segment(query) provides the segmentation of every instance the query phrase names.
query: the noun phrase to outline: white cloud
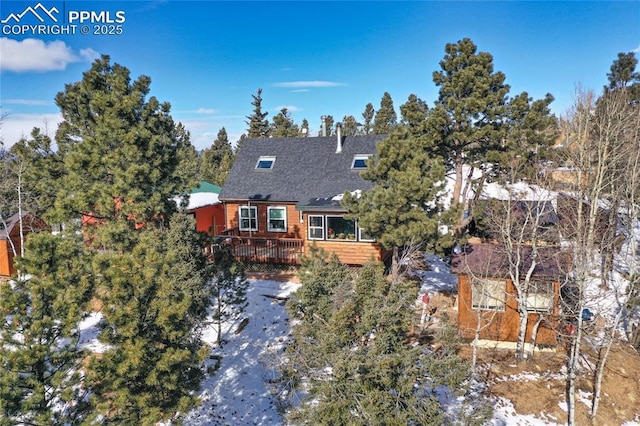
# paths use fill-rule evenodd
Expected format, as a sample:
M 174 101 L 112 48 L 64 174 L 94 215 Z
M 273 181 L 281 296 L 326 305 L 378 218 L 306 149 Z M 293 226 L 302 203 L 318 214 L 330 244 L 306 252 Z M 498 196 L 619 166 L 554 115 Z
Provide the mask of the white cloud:
M 0 101 L 0 105 L 4 106 L 5 105 L 17 105 L 38 106 L 53 105 L 52 101 L 42 100 L 20 99 L 5 99 Z
M 91 61 L 99 56 L 96 51 L 89 48 L 80 50 L 79 55 L 76 55 L 71 48 L 62 41 L 54 41 L 46 43 L 42 40 L 30 38 L 19 41 L 4 37 L 0 38 L 0 55 L 3 59 L 0 62 L 0 71 L 7 71 L 22 72 L 33 71 L 42 72 L 56 70 L 64 70 L 68 64 L 84 60 Z
M 201 150 L 211 146 L 217 135 L 220 128 L 225 127 L 228 132 L 228 138 L 232 143 L 239 138 L 241 133 L 236 134 L 235 128 L 244 126 L 244 116 L 236 115 L 227 115 L 213 116 L 204 118 L 196 117 L 186 117 L 179 114 L 173 114 L 174 120 L 181 122 L 187 129 L 190 133 L 190 140 L 192 144 L 196 149 Z
M 275 111 L 279 113 L 283 108 L 287 108 L 288 112 L 296 112 L 301 111 L 301 109 L 295 106 L 291 105 L 282 105 L 274 108 L 273 107 L 273 111 Z
M 291 93 L 303 93 L 310 92 L 310 89 L 298 89 L 294 90 L 291 90 Z
M 217 111 L 215 109 L 207 108 L 200 108 L 195 111 L 198 114 L 215 114 Z
M 40 114 L 13 114 L 9 113 L 0 125 L 0 137 L 6 147 L 10 147 L 24 137 L 29 137 L 33 128 L 37 127 L 47 134 L 53 139 L 59 123 L 63 121 L 60 113 Z
M 315 80 L 313 81 L 300 81 L 280 82 L 274 83 L 274 87 L 296 88 L 323 87 L 334 87 L 343 86 L 346 84 L 338 82 L 324 81 Z
M 92 62 L 99 58 L 100 58 L 101 55 L 97 52 L 91 48 L 86 48 L 84 49 L 80 49 L 80 55 L 82 59 L 88 62 Z
M 632 51 L 635 53 L 640 53 L 640 45 Z

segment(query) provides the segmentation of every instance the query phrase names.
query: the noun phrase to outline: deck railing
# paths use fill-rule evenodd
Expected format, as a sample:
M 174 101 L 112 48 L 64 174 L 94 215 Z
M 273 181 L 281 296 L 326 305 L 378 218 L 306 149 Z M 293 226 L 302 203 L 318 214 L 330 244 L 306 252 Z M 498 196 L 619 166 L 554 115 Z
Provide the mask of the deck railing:
M 247 262 L 271 263 L 286 264 L 299 264 L 304 250 L 303 240 L 299 239 L 286 238 L 246 237 L 224 235 L 220 236 L 222 244 L 229 244 L 236 259 Z

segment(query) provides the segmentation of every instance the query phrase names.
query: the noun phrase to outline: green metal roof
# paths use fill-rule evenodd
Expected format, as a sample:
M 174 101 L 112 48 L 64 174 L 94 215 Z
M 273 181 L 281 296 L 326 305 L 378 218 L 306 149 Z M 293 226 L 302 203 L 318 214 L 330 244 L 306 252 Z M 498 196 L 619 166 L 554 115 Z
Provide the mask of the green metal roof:
M 205 181 L 200 181 L 200 184 L 195 188 L 191 190 L 191 194 L 198 193 L 214 193 L 219 194 L 222 188 L 221 187 Z

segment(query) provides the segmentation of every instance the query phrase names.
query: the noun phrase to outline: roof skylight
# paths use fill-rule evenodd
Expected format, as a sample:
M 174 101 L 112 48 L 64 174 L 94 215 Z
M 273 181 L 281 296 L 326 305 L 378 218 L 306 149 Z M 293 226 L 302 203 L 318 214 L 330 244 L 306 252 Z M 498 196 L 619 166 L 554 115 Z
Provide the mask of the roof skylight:
M 255 167 L 256 170 L 270 170 L 273 168 L 276 158 L 277 157 L 271 156 L 261 156 L 258 160 Z
M 361 170 L 366 169 L 367 165 L 367 160 L 369 159 L 370 155 L 355 155 L 353 159 L 352 165 L 351 168 L 357 170 Z

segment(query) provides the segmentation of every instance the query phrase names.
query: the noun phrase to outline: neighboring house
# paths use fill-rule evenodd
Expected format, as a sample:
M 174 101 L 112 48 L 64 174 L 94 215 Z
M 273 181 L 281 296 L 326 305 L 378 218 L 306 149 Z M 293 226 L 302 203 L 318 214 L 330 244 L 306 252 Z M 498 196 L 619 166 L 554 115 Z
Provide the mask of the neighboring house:
M 222 232 L 225 228 L 224 213 L 223 207 L 218 198 L 221 188 L 218 186 L 205 181 L 200 181 L 197 187 L 191 190 L 189 197 L 189 201 L 185 208 L 188 213 L 193 215 L 196 221 L 196 230 L 207 233 L 211 235 L 216 235 Z M 99 225 L 102 221 L 89 213 L 82 215 L 81 224 L 83 228 L 93 226 Z M 183 197 L 178 196 L 173 199 L 179 206 L 182 201 Z M 135 229 L 139 229 L 143 227 L 145 223 L 135 223 Z M 117 209 L 121 205 L 120 200 L 115 201 Z M 61 231 L 63 226 L 59 226 Z
M 20 214 L 15 214 L 4 221 L 0 221 L 0 276 L 9 276 L 13 275 L 17 272 L 14 265 L 14 250 L 17 255 L 20 255 L 21 249 L 20 218 Z M 26 212 L 22 214 L 22 221 L 23 235 L 26 237 L 29 233 L 38 231 L 48 229 L 45 223 L 30 213 Z
M 196 221 L 196 227 L 197 231 L 206 233 L 212 235 L 220 235 L 225 228 L 225 221 L 224 208 L 218 197 L 222 188 L 218 186 L 202 180 L 199 185 L 191 191 L 189 198 L 189 202 L 186 208 L 189 213 L 193 215 Z
M 276 263 L 298 263 L 302 254 L 308 251 L 312 244 L 337 254 L 341 261 L 348 264 L 361 265 L 371 259 L 384 260 L 384 253 L 380 246 L 358 226 L 357 221 L 347 220 L 340 200 L 345 190 L 354 193 L 372 188 L 372 183 L 361 178 L 360 174 L 366 167 L 367 159 L 376 153 L 376 143 L 386 138 L 379 135 L 353 136 L 343 137 L 339 131 L 335 137 L 276 138 L 245 140 L 220 194 L 220 199 L 224 204 L 226 220 L 226 234 L 234 246 L 234 253 L 242 260 Z
M 589 202 L 585 201 L 580 202 L 575 196 L 565 193 L 560 193 L 557 200 L 557 209 L 560 222 L 560 227 L 564 238 L 569 240 L 577 238 L 580 234 L 579 226 L 586 227 L 589 223 L 591 212 L 591 206 Z M 595 213 L 594 230 L 594 237 L 601 246 L 605 247 L 617 240 L 620 244 L 621 242 L 617 233 L 617 228 L 619 220 L 616 215 L 602 199 Z M 580 215 L 583 215 L 580 221 Z
M 458 328 L 462 337 L 466 339 L 474 339 L 477 330 L 481 331 L 479 339 L 503 342 L 516 342 L 519 330 L 518 300 L 516 290 L 509 274 L 510 267 L 505 245 L 494 244 L 468 244 L 452 256 L 450 271 L 458 276 Z M 536 344 L 554 346 L 558 344 L 557 333 L 559 314 L 560 288 L 568 273 L 569 265 L 569 256 L 558 247 L 554 246 L 537 247 L 537 264 L 531 277 L 529 291 L 525 299 L 529 313 L 526 337 L 526 342 L 531 343 L 533 329 L 538 319 L 542 319 L 537 330 Z M 519 246 L 512 250 L 518 250 L 522 260 L 519 269 L 521 278 L 525 276 L 532 263 L 532 246 Z

